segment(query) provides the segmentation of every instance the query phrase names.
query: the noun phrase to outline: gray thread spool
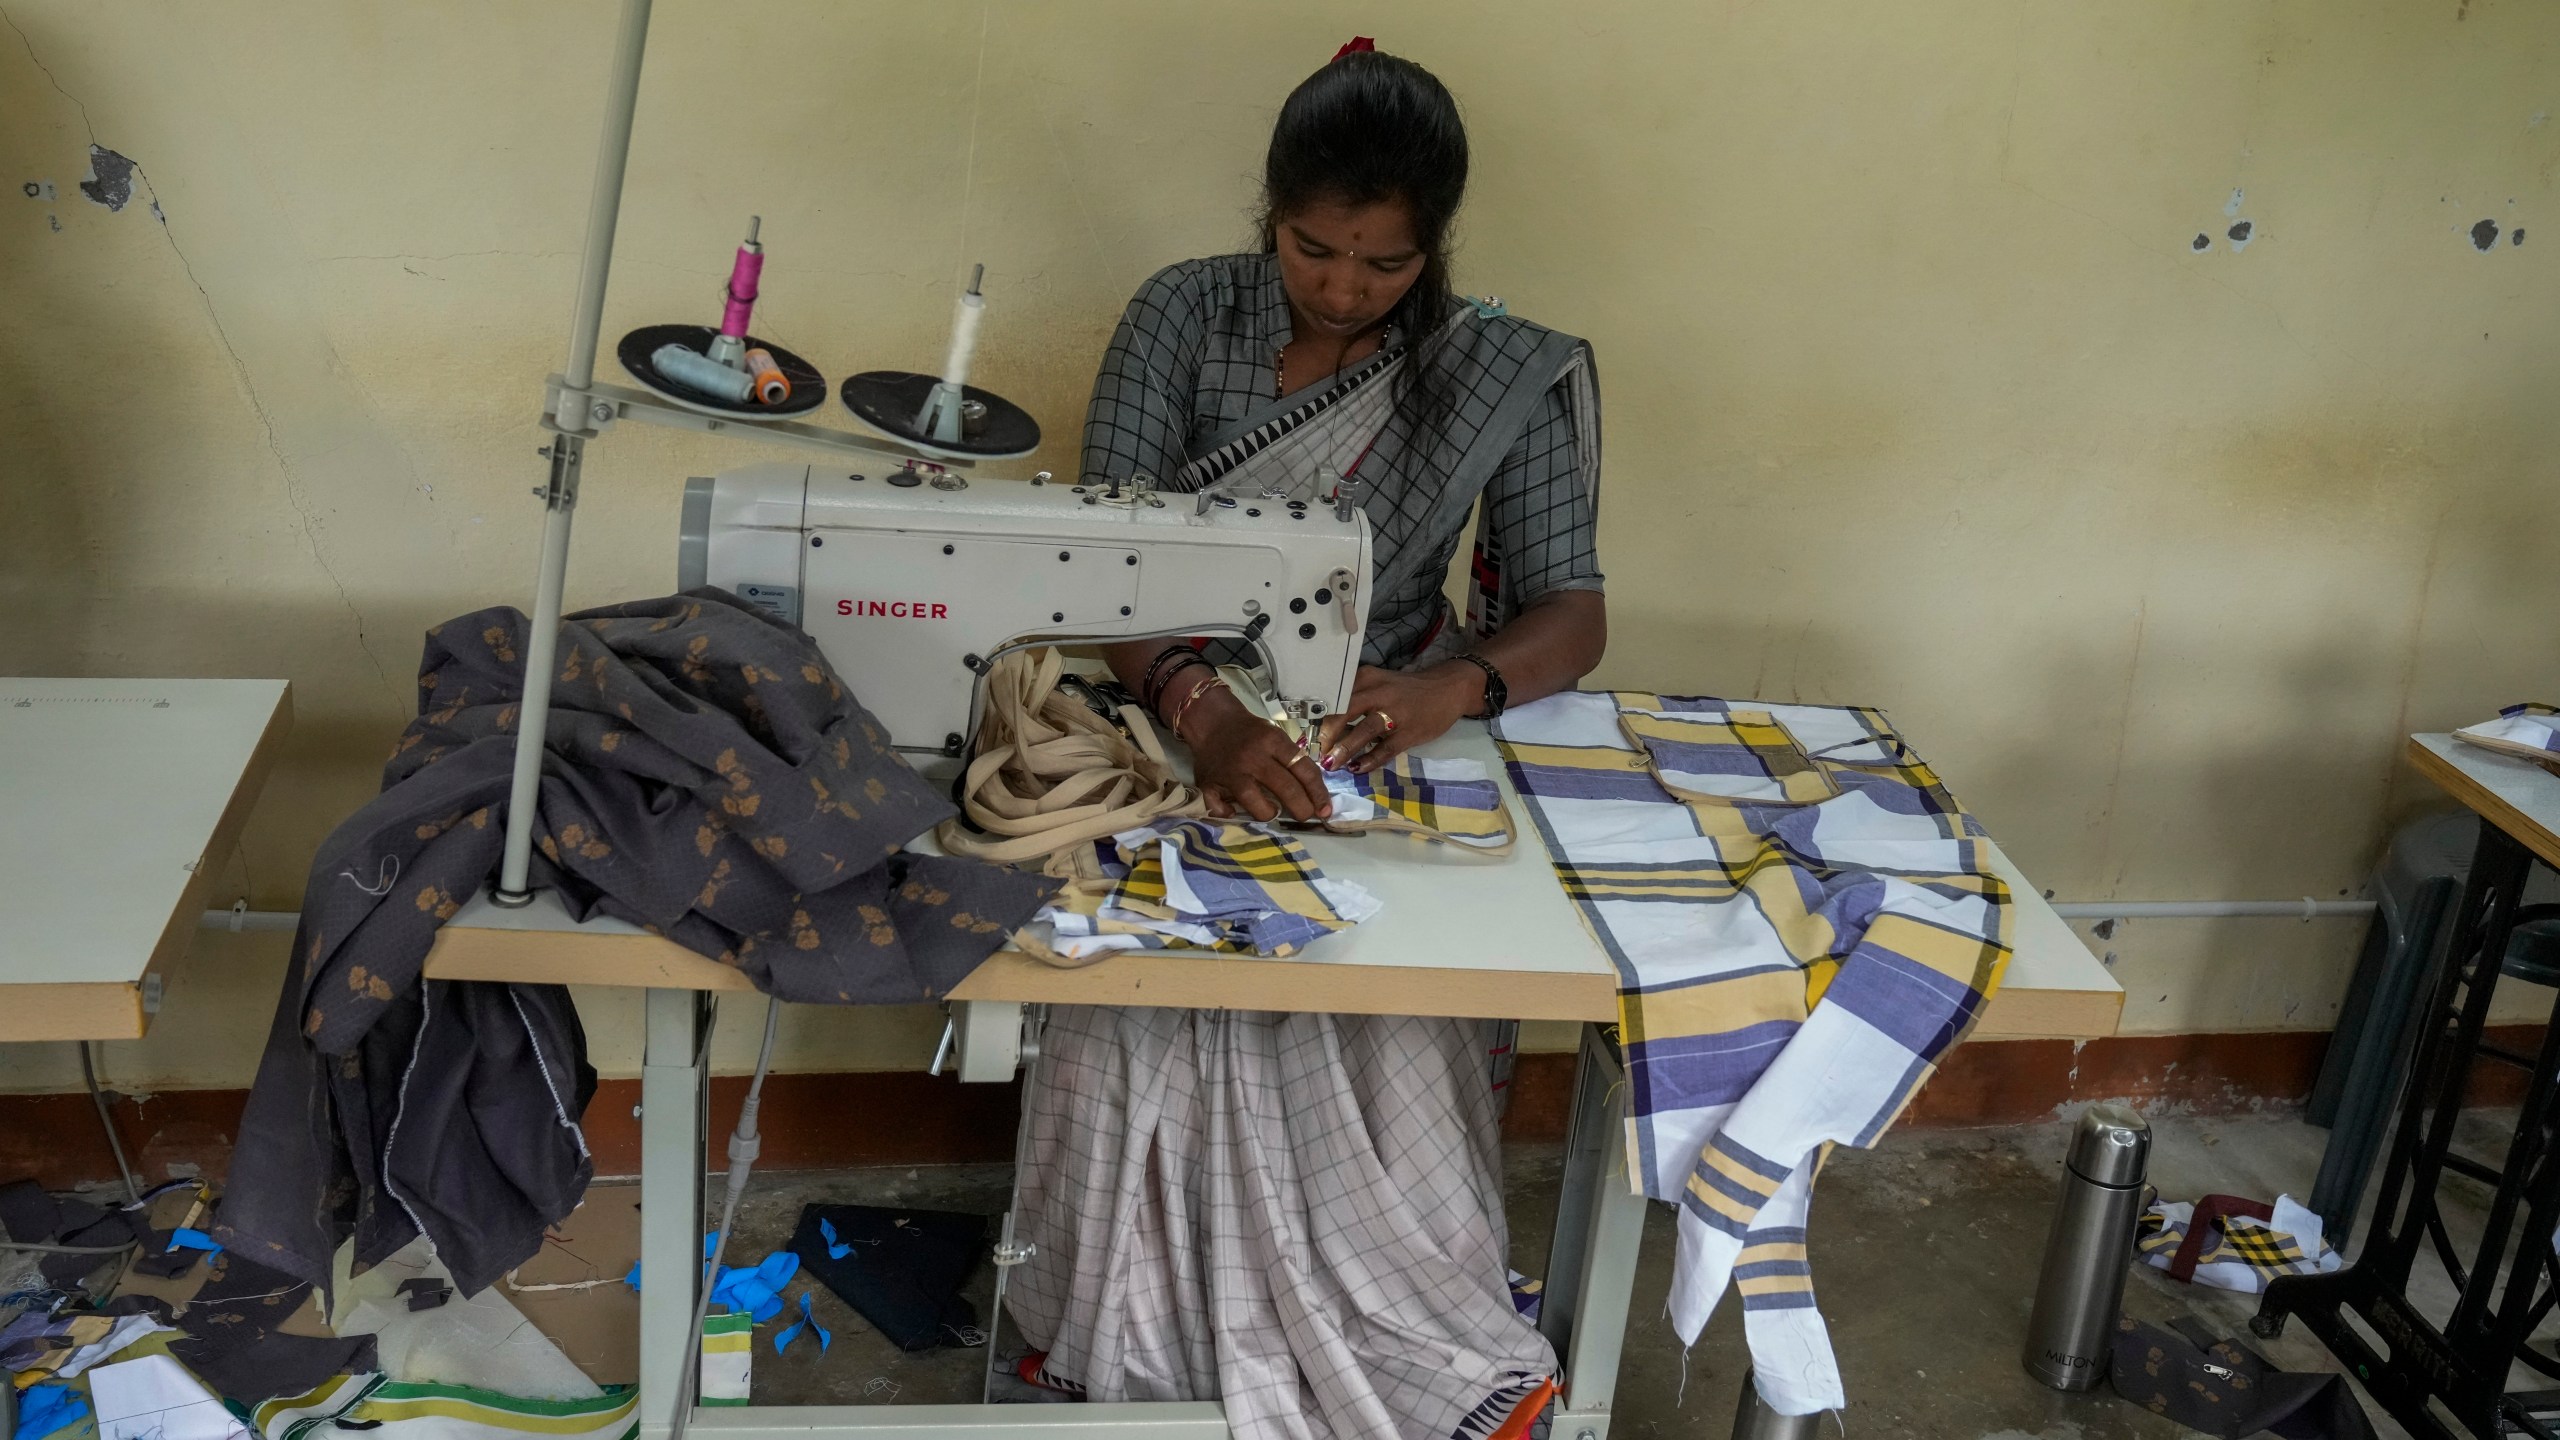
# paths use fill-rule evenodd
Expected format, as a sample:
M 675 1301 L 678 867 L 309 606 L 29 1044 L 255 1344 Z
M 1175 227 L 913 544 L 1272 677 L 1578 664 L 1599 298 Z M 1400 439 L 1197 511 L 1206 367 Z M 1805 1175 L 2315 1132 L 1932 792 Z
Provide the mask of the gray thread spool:
M 2143 1117 L 2122 1106 L 2099 1104 L 2084 1110 L 2072 1134 L 2061 1198 L 2049 1234 L 2022 1357 L 2026 1370 L 2041 1383 L 2066 1392 L 2092 1390 L 2105 1378 L 2144 1191 L 2150 1137 Z
M 660 347 L 650 359 L 662 376 L 703 395 L 741 404 L 746 402 L 752 393 L 753 381 L 745 372 L 734 370 L 678 344 L 670 343 Z
M 1746 1369 L 1732 1431 L 1733 1440 L 1815 1440 L 1822 1414 L 1788 1416 L 1777 1414 L 1758 1394 L 1755 1372 Z

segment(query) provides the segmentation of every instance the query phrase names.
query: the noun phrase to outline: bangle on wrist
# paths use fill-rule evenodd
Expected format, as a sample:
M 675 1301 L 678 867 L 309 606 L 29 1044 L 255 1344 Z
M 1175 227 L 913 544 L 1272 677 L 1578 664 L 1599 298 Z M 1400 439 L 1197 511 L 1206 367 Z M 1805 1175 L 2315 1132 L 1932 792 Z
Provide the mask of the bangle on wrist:
M 1181 724 L 1196 703 L 1210 690 L 1227 688 L 1228 682 L 1214 671 L 1211 675 L 1194 686 L 1176 707 L 1171 718 L 1167 723 L 1177 738 L 1181 738 Z
M 1160 716 L 1162 703 L 1177 679 L 1189 668 L 1207 665 L 1207 661 L 1186 647 L 1161 674 L 1154 678 L 1142 698 L 1149 711 Z
M 1167 665 L 1183 656 L 1183 651 L 1190 651 L 1190 646 L 1166 646 L 1155 654 L 1155 659 L 1147 662 L 1147 674 L 1141 674 L 1136 691 L 1143 695 L 1155 693 L 1155 682 Z

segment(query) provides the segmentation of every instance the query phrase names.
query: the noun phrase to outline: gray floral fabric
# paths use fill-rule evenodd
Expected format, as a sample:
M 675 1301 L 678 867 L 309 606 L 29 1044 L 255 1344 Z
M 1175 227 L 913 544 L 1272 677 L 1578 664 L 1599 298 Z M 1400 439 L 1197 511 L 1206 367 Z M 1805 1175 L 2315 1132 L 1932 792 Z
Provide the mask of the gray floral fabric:
M 501 849 L 522 688 L 525 617 L 500 607 L 430 630 L 419 677 L 420 713 L 395 745 L 380 794 L 322 843 L 310 870 L 294 960 L 243 1122 L 216 1234 L 228 1248 L 295 1277 L 325 1284 L 336 1245 L 352 1233 L 360 1266 L 380 1262 L 423 1230 L 466 1291 L 477 1291 L 539 1248 L 543 1228 L 573 1210 L 592 1171 L 579 1119 L 594 1086 L 574 1008 L 562 986 L 424 981 L 423 968 L 437 931 L 494 873 Z M 946 994 L 1042 904 L 1055 882 L 973 861 L 909 854 L 900 847 L 954 812 L 951 804 L 912 772 L 807 636 L 716 589 L 584 612 L 564 622 L 547 731 L 534 878 L 584 919 L 602 913 L 638 923 L 744 972 L 776 998 L 817 1003 L 910 1003 Z

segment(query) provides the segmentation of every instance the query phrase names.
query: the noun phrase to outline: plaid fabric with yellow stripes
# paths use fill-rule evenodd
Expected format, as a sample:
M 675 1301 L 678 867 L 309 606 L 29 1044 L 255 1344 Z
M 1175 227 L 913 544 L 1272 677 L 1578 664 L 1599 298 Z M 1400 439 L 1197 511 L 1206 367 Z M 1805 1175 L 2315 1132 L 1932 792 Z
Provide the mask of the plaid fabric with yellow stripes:
M 1621 1035 L 1630 1084 L 1629 1159 L 1647 1194 L 1682 1206 L 1682 1251 L 1672 1297 L 1675 1323 L 1691 1339 L 1728 1285 L 1741 1289 L 1746 1314 L 1802 1309 L 1818 1335 L 1770 1346 L 1817 1345 L 1827 1366 L 1802 1238 L 1812 1171 L 1829 1144 L 1871 1145 L 1988 1003 L 2010 955 L 2011 896 L 1990 870 L 1982 830 L 1876 709 L 1778 705 L 1628 692 L 1559 695 L 1507 713 L 1496 726 L 1503 756 L 1564 886 L 1620 972 Z M 1837 1381 L 1806 1373 L 1807 1395 Z
M 1341 814 L 1344 800 L 1365 801 L 1398 818 L 1428 828 L 1459 844 L 1496 845 L 1507 839 L 1499 787 L 1476 761 L 1459 758 L 1430 759 L 1405 753 L 1374 772 L 1359 774 L 1344 770 L 1327 773 L 1326 784 Z
M 2260 1293 L 2270 1280 L 2287 1275 L 2322 1273 L 2340 1268 L 2343 1259 L 2325 1242 L 2318 1217 L 2287 1197 L 2279 1197 L 2270 1219 L 2222 1213 L 2199 1247 L 2192 1282 L 2242 1293 Z M 2138 1223 L 2135 1248 L 2138 1259 L 2154 1268 L 2169 1270 L 2192 1229 L 2194 1202 L 2163 1200 L 2153 1192 Z
M 1042 915 L 1056 924 L 1061 939 L 1106 934 L 1135 937 L 1143 948 L 1193 948 L 1282 957 L 1362 919 L 1357 889 L 1328 878 L 1299 841 L 1252 824 L 1176 818 L 1127 832 L 1108 842 L 1106 868 L 1123 872 L 1108 884 L 1070 885 Z

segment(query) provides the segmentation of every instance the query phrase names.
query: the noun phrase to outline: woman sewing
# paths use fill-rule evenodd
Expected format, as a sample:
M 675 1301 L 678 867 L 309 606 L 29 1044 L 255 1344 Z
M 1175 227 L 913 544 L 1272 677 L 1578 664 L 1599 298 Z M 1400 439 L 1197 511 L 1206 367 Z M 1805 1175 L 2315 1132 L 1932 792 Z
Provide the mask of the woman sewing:
M 1155 475 L 1168 489 L 1325 497 L 1336 476 L 1350 482 L 1373 527 L 1374 566 L 1362 665 L 1348 713 L 1326 720 L 1311 752 L 1237 699 L 1194 644 L 1145 640 L 1111 649 L 1113 670 L 1190 749 L 1211 814 L 1308 820 L 1329 814 L 1324 769 L 1370 770 L 1456 726 L 1572 686 L 1600 660 L 1607 627 L 1595 542 L 1598 447 L 1596 388 L 1588 346 L 1452 293 L 1448 251 L 1469 162 L 1455 101 L 1427 70 L 1356 41 L 1287 97 L 1267 150 L 1260 252 L 1187 261 L 1158 272 L 1133 297 L 1103 360 L 1085 428 L 1084 481 Z M 1515 1314 L 1508 1290 L 1497 1115 L 1488 1075 L 1489 1024 L 1461 1020 L 1079 1007 L 1055 1011 L 1043 1035 L 1021 1197 L 1022 1233 L 1036 1253 L 1014 1273 L 1008 1306 L 1045 1357 L 1035 1377 L 1104 1400 L 1219 1399 L 1237 1436 L 1486 1437 L 1555 1370 L 1549 1346 Z M 1474 597 L 1463 622 L 1442 594 L 1469 520 L 1475 520 Z

